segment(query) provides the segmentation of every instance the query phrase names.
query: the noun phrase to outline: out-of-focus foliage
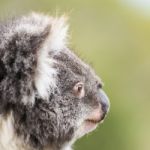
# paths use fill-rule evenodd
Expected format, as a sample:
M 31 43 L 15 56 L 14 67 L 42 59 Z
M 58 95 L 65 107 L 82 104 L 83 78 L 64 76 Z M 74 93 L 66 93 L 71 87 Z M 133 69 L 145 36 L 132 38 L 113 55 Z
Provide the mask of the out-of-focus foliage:
M 71 47 L 84 59 L 94 67 L 98 75 L 100 75 L 105 84 L 104 88 L 110 99 L 111 105 L 110 113 L 104 123 L 93 133 L 79 140 L 75 145 L 75 150 L 84 150 L 82 149 L 91 150 L 150 150 L 150 69 L 150 18 L 142 16 L 139 11 L 136 12 L 133 7 L 127 7 L 127 5 L 119 0 L 0 0 L 0 15 L 2 18 L 17 14 L 24 14 L 33 11 L 38 11 L 47 13 L 52 15 L 65 13 L 69 15 L 70 17 L 69 21 L 71 25 L 70 33 L 72 38 L 71 41 Z

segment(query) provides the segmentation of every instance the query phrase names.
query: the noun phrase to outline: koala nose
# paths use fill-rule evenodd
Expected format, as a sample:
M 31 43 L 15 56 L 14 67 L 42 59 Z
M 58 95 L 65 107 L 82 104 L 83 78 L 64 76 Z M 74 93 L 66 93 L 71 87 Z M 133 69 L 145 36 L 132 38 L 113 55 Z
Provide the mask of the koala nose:
M 101 108 L 105 115 L 109 110 L 110 104 L 109 99 L 103 90 L 101 88 L 100 92 L 99 96 L 100 94 L 100 100 Z

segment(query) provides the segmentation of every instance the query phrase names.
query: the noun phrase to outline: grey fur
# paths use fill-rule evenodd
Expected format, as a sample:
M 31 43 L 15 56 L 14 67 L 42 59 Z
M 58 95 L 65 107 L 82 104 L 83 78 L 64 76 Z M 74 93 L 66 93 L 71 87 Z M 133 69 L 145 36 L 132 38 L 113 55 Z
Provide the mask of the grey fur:
M 32 147 L 32 149 L 43 150 L 49 145 L 53 150 L 60 150 L 64 145 L 72 140 L 78 128 L 79 119 L 84 120 L 89 113 L 97 107 L 97 105 L 101 104 L 101 98 L 99 95 L 99 91 L 98 86 L 101 85 L 100 81 L 91 68 L 81 60 L 71 51 L 66 47 L 59 51 L 51 50 L 49 53 L 49 58 L 55 60 L 52 67 L 57 71 L 55 90 L 49 94 L 49 100 L 47 101 L 40 96 L 36 88 L 34 79 L 36 72 L 38 58 L 38 54 L 44 42 L 51 33 L 51 26 L 45 26 L 42 30 L 31 34 L 22 29 L 19 33 L 14 31 L 16 26 L 27 22 L 34 27 L 36 23 L 40 25 L 38 20 L 27 19 L 23 23 L 22 18 L 17 18 L 0 25 L 0 111 L 1 115 L 5 116 L 11 112 L 13 113 L 14 121 L 14 127 L 17 137 L 23 137 L 24 142 Z M 81 99 L 77 98 L 72 91 L 73 86 L 80 81 L 84 82 L 85 88 L 85 96 Z M 24 104 L 22 100 L 25 96 L 28 97 L 28 102 L 33 94 L 34 96 L 34 104 L 28 103 Z

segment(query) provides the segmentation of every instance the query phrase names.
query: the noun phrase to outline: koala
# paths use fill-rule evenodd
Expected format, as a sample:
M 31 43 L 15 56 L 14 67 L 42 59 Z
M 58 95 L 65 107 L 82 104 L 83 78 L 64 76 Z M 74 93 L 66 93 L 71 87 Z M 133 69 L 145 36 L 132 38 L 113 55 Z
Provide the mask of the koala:
M 74 142 L 81 137 L 95 129 L 99 123 L 103 122 L 105 117 L 108 112 L 110 104 L 108 98 L 102 88 L 102 81 L 96 74 L 89 65 L 82 61 L 68 46 L 68 26 L 65 16 L 59 17 L 53 17 L 35 13 L 31 13 L 31 14 L 8 20 L 0 23 L 0 150 L 71 150 Z

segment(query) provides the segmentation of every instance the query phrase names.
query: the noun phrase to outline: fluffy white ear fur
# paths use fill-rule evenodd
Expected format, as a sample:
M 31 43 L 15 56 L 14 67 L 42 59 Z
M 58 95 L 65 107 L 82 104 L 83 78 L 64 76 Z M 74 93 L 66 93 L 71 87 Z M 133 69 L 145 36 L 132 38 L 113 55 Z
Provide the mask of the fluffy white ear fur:
M 68 25 L 66 23 L 66 17 L 55 18 L 37 14 L 32 14 L 32 17 L 38 21 L 38 20 L 42 23 L 44 24 L 45 22 L 45 27 L 48 26 L 50 26 L 50 32 L 47 38 L 44 42 L 42 46 L 39 51 L 38 56 L 38 61 L 37 70 L 35 78 L 35 84 L 39 94 L 41 97 L 48 100 L 49 94 L 50 93 L 52 93 L 56 87 L 56 76 L 57 72 L 56 71 L 53 67 L 54 60 L 51 57 L 50 59 L 49 52 L 52 51 L 56 51 L 58 52 L 64 49 L 67 45 L 67 38 L 68 34 L 67 33 L 68 29 Z
M 55 50 L 59 50 L 65 47 L 67 43 L 68 31 L 68 24 L 66 23 L 67 19 L 67 17 L 66 16 L 56 17 L 47 16 L 42 14 L 33 13 L 29 16 L 22 17 L 21 22 L 16 28 L 17 31 L 23 30 L 29 33 L 40 33 L 40 31 L 42 31 L 48 26 L 50 26 L 49 45 L 49 49 Z
M 50 45 L 50 49 L 53 50 L 58 50 L 56 51 L 64 49 L 67 46 L 68 42 L 67 44 L 68 40 L 68 24 L 66 24 L 66 22 L 67 18 L 64 16 L 63 16 L 59 18 L 52 18 L 51 20 L 51 24 L 50 39 L 49 43 Z

